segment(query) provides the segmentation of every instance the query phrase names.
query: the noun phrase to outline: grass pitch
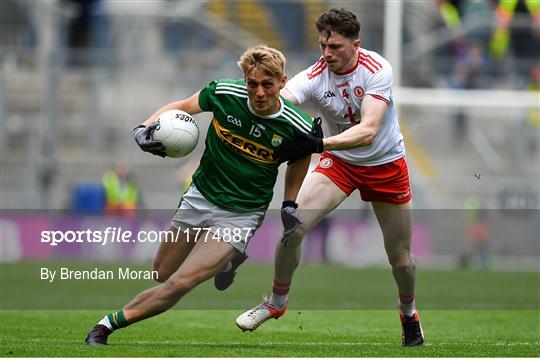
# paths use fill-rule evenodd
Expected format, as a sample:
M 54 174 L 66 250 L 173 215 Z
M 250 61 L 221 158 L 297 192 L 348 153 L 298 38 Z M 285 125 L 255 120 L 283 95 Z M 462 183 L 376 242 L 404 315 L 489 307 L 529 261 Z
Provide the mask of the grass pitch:
M 107 347 L 90 347 L 82 344 L 86 333 L 105 314 L 119 308 L 116 302 L 128 295 L 132 297 L 139 289 L 151 286 L 152 282 L 123 281 L 123 288 L 105 282 L 103 288 L 95 287 L 96 283 L 86 281 L 54 286 L 54 298 L 48 298 L 47 287 L 33 287 L 31 279 L 37 275 L 43 263 L 24 263 L 10 265 L 2 264 L 2 308 L 0 320 L 0 357 L 24 356 L 115 357 L 137 356 L 146 357 L 186 356 L 193 357 L 385 357 L 389 356 L 432 357 L 538 357 L 540 353 L 539 273 L 510 273 L 463 271 L 445 272 L 420 270 L 418 286 L 418 301 L 426 342 L 422 348 L 402 348 L 400 324 L 395 306 L 395 289 L 388 269 L 355 270 L 328 266 L 302 266 L 295 280 L 289 309 L 284 317 L 267 322 L 254 332 L 243 332 L 234 325 L 235 318 L 245 310 L 259 302 L 261 294 L 270 290 L 272 271 L 271 265 L 247 265 L 241 267 L 237 282 L 224 293 L 217 292 L 210 281 L 192 292 L 173 310 L 113 333 Z M 89 309 L 79 309 L 92 301 L 83 301 L 91 294 L 103 300 Z M 112 307 L 102 307 L 108 298 Z M 114 296 L 119 290 L 123 296 Z
M 328 310 L 288 311 L 284 317 L 266 323 L 254 332 L 241 332 L 233 322 L 240 311 L 228 310 L 175 310 L 116 332 L 109 337 L 109 345 L 105 347 L 92 347 L 82 344 L 88 330 L 104 313 L 96 311 L 4 311 L 2 315 L 1 356 L 27 356 L 114 357 L 137 356 L 165 357 L 170 356 L 207 357 L 343 357 L 380 356 L 443 357 L 537 357 L 540 353 L 538 311 L 524 310 L 467 311 L 463 310 L 429 310 L 421 312 L 426 341 L 425 346 L 420 348 L 402 348 L 400 342 L 400 326 L 396 311 L 367 310 Z

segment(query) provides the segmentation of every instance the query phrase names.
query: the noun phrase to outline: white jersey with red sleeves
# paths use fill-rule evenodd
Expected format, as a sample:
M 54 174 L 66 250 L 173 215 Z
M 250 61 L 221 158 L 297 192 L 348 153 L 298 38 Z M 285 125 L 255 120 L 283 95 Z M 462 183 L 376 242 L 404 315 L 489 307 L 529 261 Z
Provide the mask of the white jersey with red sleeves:
M 370 95 L 387 103 L 388 107 L 379 131 L 371 145 L 348 150 L 334 151 L 328 151 L 347 162 L 355 165 L 372 166 L 391 162 L 404 156 L 405 150 L 392 95 L 392 87 L 393 77 L 391 64 L 375 52 L 359 48 L 358 55 L 358 62 L 354 68 L 344 73 L 331 72 L 322 56 L 316 63 L 292 78 L 286 85 L 286 89 L 295 96 L 299 103 L 310 102 L 315 106 L 316 116 L 323 118 L 323 129 L 325 137 L 336 135 L 361 122 L 361 104 L 366 95 Z

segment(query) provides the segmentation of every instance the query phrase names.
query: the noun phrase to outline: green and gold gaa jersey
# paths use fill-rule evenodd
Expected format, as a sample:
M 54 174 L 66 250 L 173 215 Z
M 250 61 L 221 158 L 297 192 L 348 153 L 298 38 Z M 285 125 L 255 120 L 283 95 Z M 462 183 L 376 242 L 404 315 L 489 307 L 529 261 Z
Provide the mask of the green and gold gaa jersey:
M 212 82 L 201 90 L 199 96 L 199 105 L 202 110 L 213 112 L 213 117 L 205 141 L 205 150 L 199 166 L 193 176 L 193 182 L 208 201 L 221 208 L 234 212 L 247 212 L 267 207 L 272 198 L 279 165 L 273 157 L 274 149 L 282 143 L 296 140 L 295 128 L 308 134 L 312 129 L 313 123 L 310 117 L 287 100 L 280 98 L 280 110 L 275 114 L 267 116 L 257 116 L 248 102 L 248 94 L 243 80 L 218 80 Z

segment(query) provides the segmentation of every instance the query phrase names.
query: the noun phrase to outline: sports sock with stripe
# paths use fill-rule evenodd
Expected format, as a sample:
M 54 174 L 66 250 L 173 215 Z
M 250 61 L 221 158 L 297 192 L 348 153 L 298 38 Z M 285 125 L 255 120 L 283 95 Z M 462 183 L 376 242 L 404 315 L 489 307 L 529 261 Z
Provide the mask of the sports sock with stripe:
M 411 293 L 413 294 L 405 294 L 399 293 L 399 309 L 407 316 L 413 316 L 416 310 L 415 301 L 415 292 Z
M 126 319 L 124 315 L 123 310 L 122 310 L 106 315 L 112 327 L 112 330 L 114 330 L 128 326 L 129 324 Z
M 289 289 L 290 291 L 291 282 L 286 283 L 282 283 L 274 279 L 272 291 L 272 294 L 269 301 L 271 305 L 278 308 L 282 308 L 287 302 Z

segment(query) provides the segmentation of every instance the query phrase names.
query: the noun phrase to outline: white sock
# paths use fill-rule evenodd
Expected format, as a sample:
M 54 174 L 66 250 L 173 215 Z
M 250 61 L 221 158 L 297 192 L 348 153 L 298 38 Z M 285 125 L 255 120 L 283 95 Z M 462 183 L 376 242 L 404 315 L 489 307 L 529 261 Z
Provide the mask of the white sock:
M 281 308 L 286 304 L 288 297 L 288 295 L 280 295 L 272 294 L 269 301 L 271 305 L 277 308 Z
M 100 321 L 97 323 L 106 326 L 109 330 L 114 331 L 114 330 L 109 320 L 107 315 L 105 315 L 105 317 Z
M 407 316 L 409 316 L 409 317 L 414 315 L 416 308 L 415 304 L 415 300 L 408 304 L 401 303 L 401 300 L 399 303 L 399 307 L 402 312 Z

